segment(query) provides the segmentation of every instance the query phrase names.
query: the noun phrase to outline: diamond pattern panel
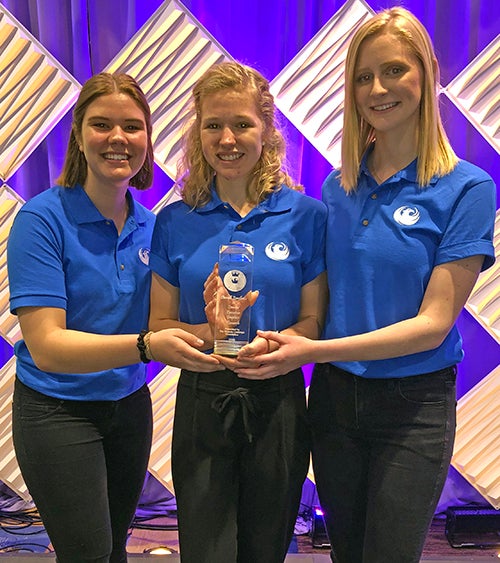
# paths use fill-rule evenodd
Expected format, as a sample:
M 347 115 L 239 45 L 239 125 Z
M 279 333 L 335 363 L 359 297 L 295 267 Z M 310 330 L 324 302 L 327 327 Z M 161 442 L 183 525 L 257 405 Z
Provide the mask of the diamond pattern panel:
M 195 81 L 211 64 L 232 58 L 178 0 L 167 0 L 123 48 L 105 70 L 128 72 L 138 79 L 151 104 L 154 128 L 155 160 L 165 173 L 175 180 L 184 122 L 193 117 L 189 103 L 190 91 Z M 73 104 L 81 86 L 0 4 L 0 179 L 6 180 L 14 173 Z M 343 102 L 343 66 L 349 41 L 353 33 L 374 11 L 364 0 L 348 0 L 317 34 L 270 83 L 278 108 L 334 167 L 339 165 Z M 443 91 L 495 149 L 499 151 L 498 137 L 500 128 L 498 60 L 500 43 L 497 38 Z M 497 369 L 472 391 L 459 410 L 459 428 L 457 440 L 469 441 L 473 448 L 479 438 L 482 445 L 477 448 L 474 468 L 461 460 L 462 447 L 457 447 L 454 464 L 473 483 L 488 500 L 498 502 L 498 482 L 490 477 L 498 473 L 499 460 L 493 452 L 500 450 L 494 434 L 478 427 L 471 433 L 465 408 L 484 410 L 483 389 L 488 397 L 498 385 L 500 374 Z M 171 490 L 172 485 L 170 467 L 171 430 L 178 370 L 167 366 L 150 384 L 153 398 L 155 425 L 150 471 Z M 11 439 L 10 404 L 14 373 L 14 359 L 10 358 L 0 372 L 0 478 L 24 498 L 29 497 L 13 455 Z M 18 321 L 8 313 L 8 291 L 5 260 L 5 242 L 13 218 L 23 201 L 5 184 L 0 191 L 0 312 L 0 333 L 11 345 L 19 336 Z M 499 264 L 482 274 L 467 306 L 478 322 L 498 340 L 499 322 Z M 153 207 L 155 212 L 179 197 L 173 188 Z M 498 257 L 499 229 L 497 216 L 495 242 Z M 488 479 L 479 478 L 479 474 L 491 475 Z M 488 452 L 482 463 L 482 452 Z
M 0 179 L 5 181 L 15 172 L 74 103 L 78 95 L 80 85 L 20 23 L 16 20 L 0 5 L 0 86 Z
M 154 421 L 153 434 L 153 441 L 150 458 L 149 471 L 173 493 L 173 487 L 171 469 L 171 446 L 173 422 L 176 394 L 176 388 L 180 373 L 179 369 L 167 366 L 149 383 L 153 405 L 153 417 Z
M 151 106 L 154 133 L 155 161 L 173 180 L 177 177 L 176 165 L 180 155 L 183 124 L 194 116 L 190 106 L 190 91 L 197 80 L 212 64 L 233 59 L 186 9 L 178 2 L 173 0 L 163 4 L 113 60 L 105 70 L 112 72 L 119 71 L 129 73 L 137 79 L 145 93 Z
M 497 210 L 495 222 L 495 228 L 494 241 L 496 261 L 494 265 L 487 270 L 481 273 L 466 306 L 467 310 L 474 316 L 500 345 L 500 210 Z
M 500 35 L 488 46 L 444 89 L 445 93 L 472 124 L 494 148 L 500 154 Z
M 13 190 L 4 184 L 0 189 L 0 333 L 12 346 L 21 336 L 17 319 L 9 310 L 9 294 L 7 267 L 7 254 L 6 250 L 8 237 L 12 223 L 17 212 L 24 202 Z
M 374 12 L 363 0 L 349 0 L 278 75 L 271 83 L 271 89 L 277 106 L 281 111 L 334 167 L 338 167 L 340 163 L 341 134 L 343 113 L 344 65 L 350 40 L 359 26 L 367 20 Z
M 457 431 L 452 464 L 484 498 L 490 502 L 496 509 L 500 509 L 500 418 L 498 414 L 498 406 L 500 402 L 500 365 L 458 401 L 457 410 Z

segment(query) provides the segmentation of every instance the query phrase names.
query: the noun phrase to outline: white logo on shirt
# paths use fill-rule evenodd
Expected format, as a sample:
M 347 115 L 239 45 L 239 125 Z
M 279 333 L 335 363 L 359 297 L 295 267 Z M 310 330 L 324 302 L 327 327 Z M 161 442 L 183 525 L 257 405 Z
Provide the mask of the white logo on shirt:
M 393 215 L 394 220 L 400 225 L 409 226 L 416 224 L 420 218 L 420 211 L 415 207 L 403 206 L 397 209 L 396 209 Z
M 275 242 L 273 241 L 268 244 L 265 249 L 265 253 L 267 256 L 269 258 L 276 261 L 281 261 L 286 260 L 289 256 L 290 252 L 288 246 L 283 242 Z
M 150 249 L 148 248 L 140 248 L 138 252 L 139 259 L 147 266 L 149 265 L 149 259 Z

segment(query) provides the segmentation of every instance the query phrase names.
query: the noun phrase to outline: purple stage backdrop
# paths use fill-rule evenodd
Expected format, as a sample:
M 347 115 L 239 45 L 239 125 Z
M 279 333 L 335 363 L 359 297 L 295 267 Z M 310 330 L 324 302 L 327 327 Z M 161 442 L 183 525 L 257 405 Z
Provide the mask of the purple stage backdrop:
M 127 42 L 162 4 L 161 0 L 0 0 L 1 4 L 32 33 L 81 84 L 94 73 L 102 71 Z M 210 0 L 183 0 L 183 4 L 233 58 L 257 68 L 271 81 L 334 15 L 345 4 L 345 0 L 252 0 L 245 2 L 214 2 Z M 500 30 L 500 5 L 497 0 L 366 0 L 373 11 L 400 3 L 412 11 L 426 26 L 434 42 L 441 68 L 441 85 L 445 86 L 494 40 Z M 70 127 L 70 117 L 68 113 L 8 181 L 9 185 L 26 200 L 50 186 L 61 168 Z M 499 364 L 500 352 L 498 343 L 465 311 L 458 320 L 464 337 L 466 356 L 459 369 L 458 393 L 460 397 Z M 459 156 L 473 162 L 488 171 L 500 187 L 499 155 L 444 94 L 441 101 L 445 127 Z M 282 121 L 288 142 L 290 167 L 295 179 L 301 182 L 309 195 L 320 197 L 321 183 L 332 167 L 297 129 L 283 117 Z M 148 192 L 135 192 L 139 200 L 151 209 L 172 186 L 172 180 L 157 166 L 153 187 Z M 5 361 L 12 355 L 12 346 L 0 339 L 0 360 Z M 464 492 L 456 492 L 454 483 L 449 497 L 460 500 Z

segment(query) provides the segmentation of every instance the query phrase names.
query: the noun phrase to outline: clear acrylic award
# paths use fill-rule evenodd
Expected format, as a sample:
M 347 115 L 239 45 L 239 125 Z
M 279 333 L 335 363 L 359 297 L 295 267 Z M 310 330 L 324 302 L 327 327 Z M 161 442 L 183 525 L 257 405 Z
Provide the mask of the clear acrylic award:
M 227 356 L 236 356 L 241 348 L 249 343 L 250 321 L 251 308 L 248 302 L 248 295 L 252 288 L 254 251 L 253 246 L 246 243 L 234 242 L 225 245 L 221 245 L 219 249 L 219 274 L 221 278 L 223 287 L 218 291 L 216 305 L 216 315 L 214 341 L 214 353 Z

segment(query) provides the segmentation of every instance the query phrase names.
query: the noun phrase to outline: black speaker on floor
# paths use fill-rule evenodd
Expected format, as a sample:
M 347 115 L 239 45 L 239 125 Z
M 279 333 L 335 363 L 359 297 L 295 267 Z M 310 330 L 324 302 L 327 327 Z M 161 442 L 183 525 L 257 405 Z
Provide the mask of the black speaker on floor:
M 312 544 L 314 548 L 321 548 L 330 549 L 330 544 L 329 539 L 327 535 L 325 523 L 324 518 L 324 514 L 322 510 L 319 506 L 313 507 L 312 537 Z
M 500 512 L 489 506 L 463 506 L 459 507 L 448 507 L 446 514 L 446 520 L 445 535 L 450 545 L 455 548 L 462 548 L 466 547 L 477 548 L 491 548 L 500 547 Z

